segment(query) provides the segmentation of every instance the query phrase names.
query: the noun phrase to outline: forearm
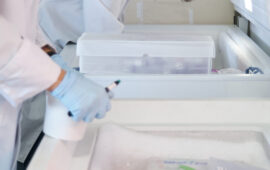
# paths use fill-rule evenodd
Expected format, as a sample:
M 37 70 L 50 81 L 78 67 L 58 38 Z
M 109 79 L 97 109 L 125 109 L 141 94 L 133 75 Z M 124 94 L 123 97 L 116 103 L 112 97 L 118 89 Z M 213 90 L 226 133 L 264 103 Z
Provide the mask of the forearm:
M 25 100 L 47 89 L 52 86 L 55 87 L 56 83 L 59 79 L 59 75 L 63 75 L 60 67 L 56 64 L 37 46 L 30 41 L 26 39 L 21 37 L 19 33 L 15 30 L 11 28 L 13 28 L 4 18 L 0 16 L 0 38 L 1 36 L 0 45 L 0 93 L 8 102 L 14 106 L 21 104 Z

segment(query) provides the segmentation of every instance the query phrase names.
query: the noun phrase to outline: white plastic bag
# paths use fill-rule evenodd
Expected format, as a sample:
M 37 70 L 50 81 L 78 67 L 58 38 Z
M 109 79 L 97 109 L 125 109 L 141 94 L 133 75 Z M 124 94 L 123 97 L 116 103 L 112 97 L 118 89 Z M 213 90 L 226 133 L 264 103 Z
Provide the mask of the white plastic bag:
M 209 165 L 209 170 L 266 170 L 261 168 L 260 168 L 249 165 L 245 163 L 237 162 L 233 162 L 221 160 L 216 159 L 212 158 L 211 160 L 210 158 Z
M 151 159 L 146 162 L 148 162 L 146 168 L 146 170 L 180 170 L 178 169 L 185 170 L 208 170 L 208 163 L 207 161 L 189 160 L 168 160 L 158 160 Z
M 232 161 L 219 160 L 219 159 L 212 158 L 208 160 L 202 160 L 182 159 L 163 159 L 165 160 L 159 159 L 155 159 L 154 158 L 146 160 L 145 164 L 146 164 L 145 170 L 265 170 L 242 162 Z

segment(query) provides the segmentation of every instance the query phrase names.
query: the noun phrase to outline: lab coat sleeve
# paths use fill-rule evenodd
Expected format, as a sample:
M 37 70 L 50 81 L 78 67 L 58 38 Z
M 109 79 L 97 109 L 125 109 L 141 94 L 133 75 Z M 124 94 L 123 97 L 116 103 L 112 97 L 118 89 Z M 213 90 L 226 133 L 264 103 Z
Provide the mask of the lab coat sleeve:
M 36 41 L 35 41 L 38 46 L 41 47 L 48 44 L 55 49 L 56 47 L 54 45 L 45 34 L 42 29 L 41 29 L 39 25 L 38 24 L 37 32 Z
M 56 81 L 59 75 L 61 70 L 59 66 L 54 63 L 40 48 L 28 40 L 22 38 L 4 18 L 0 16 L 0 82 L 0 93 L 9 103 L 15 107 L 22 103 L 25 100 L 48 88 L 50 86 Z

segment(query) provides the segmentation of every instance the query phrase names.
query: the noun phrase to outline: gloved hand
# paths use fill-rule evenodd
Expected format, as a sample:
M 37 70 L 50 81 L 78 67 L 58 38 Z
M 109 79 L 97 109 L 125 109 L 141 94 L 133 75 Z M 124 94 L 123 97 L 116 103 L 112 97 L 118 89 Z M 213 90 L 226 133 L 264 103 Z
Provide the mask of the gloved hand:
M 61 67 L 67 71 L 65 76 L 61 83 L 59 84 L 57 88 L 52 91 L 52 95 L 61 101 L 67 108 L 71 112 L 73 120 L 78 121 L 82 120 L 86 122 L 91 122 L 95 118 L 101 119 L 105 116 L 106 112 L 110 110 L 110 102 L 109 95 L 106 93 L 105 88 L 84 77 L 83 75 L 76 71 L 70 68 L 62 61 L 60 56 L 55 56 L 51 58 L 53 58 Z

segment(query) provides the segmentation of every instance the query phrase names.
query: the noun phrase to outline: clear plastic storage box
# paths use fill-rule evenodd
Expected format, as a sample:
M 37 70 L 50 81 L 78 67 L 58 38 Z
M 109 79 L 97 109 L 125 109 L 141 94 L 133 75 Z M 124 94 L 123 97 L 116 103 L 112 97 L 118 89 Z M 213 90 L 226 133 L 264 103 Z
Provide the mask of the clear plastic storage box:
M 210 73 L 212 66 L 212 60 L 215 56 L 215 44 L 213 39 L 209 36 L 190 36 L 181 35 L 173 36 L 154 34 L 132 34 L 110 35 L 85 34 L 78 40 L 77 55 L 80 56 L 80 68 L 82 73 L 86 73 L 98 75 L 119 74 L 139 74 L 137 73 L 146 74 L 201 74 Z
M 116 40 L 120 37 L 97 36 L 93 36 L 86 34 L 79 39 L 77 47 L 77 55 L 80 59 L 79 66 L 86 77 L 104 86 L 110 85 L 113 81 L 120 79 L 121 83 L 119 87 L 114 89 L 115 99 L 184 99 L 249 98 L 269 98 L 270 77 L 269 73 L 270 63 L 270 58 L 248 37 L 233 26 L 200 26 L 196 25 L 190 26 L 153 26 L 132 26 L 126 27 L 124 34 L 128 35 L 133 34 L 133 40 Z M 222 69 L 231 68 L 239 70 L 243 74 L 207 74 L 211 68 L 218 70 Z M 265 74 L 263 75 L 248 75 L 244 73 L 248 67 L 259 67 Z M 181 64 L 190 69 L 188 73 L 207 73 L 205 74 L 183 74 L 185 70 L 177 70 Z M 141 59 L 145 59 L 154 63 L 154 67 L 142 67 L 143 63 Z M 176 38 L 181 39 L 182 36 L 182 41 L 168 41 Z M 153 35 L 157 35 L 157 38 L 148 41 Z M 158 59 L 163 59 L 167 61 L 162 63 Z M 191 63 L 185 62 L 181 62 L 186 59 Z M 183 50 L 185 50 L 188 55 L 184 55 Z M 170 68 L 169 71 L 162 68 Z M 216 56 L 214 59 L 209 56 Z M 136 46 L 133 50 L 131 46 Z M 142 52 L 147 52 L 148 56 Z M 142 35 L 145 39 L 141 39 Z M 173 62 L 176 60 L 180 62 Z

